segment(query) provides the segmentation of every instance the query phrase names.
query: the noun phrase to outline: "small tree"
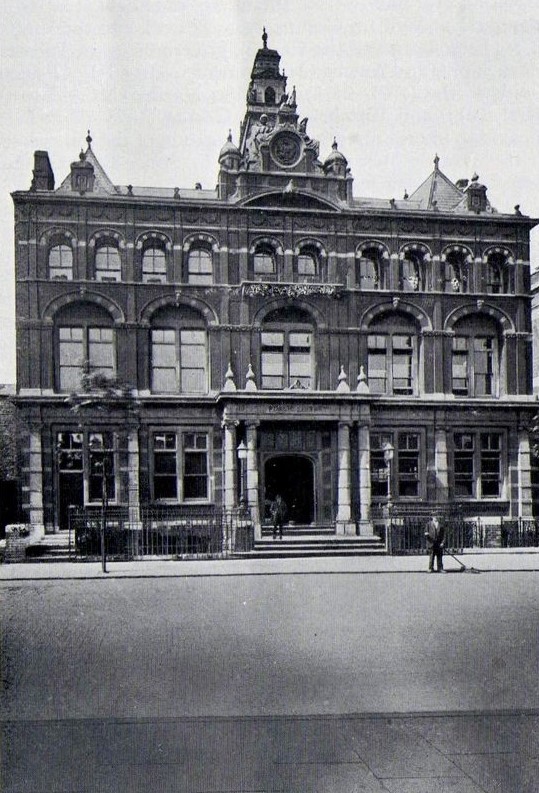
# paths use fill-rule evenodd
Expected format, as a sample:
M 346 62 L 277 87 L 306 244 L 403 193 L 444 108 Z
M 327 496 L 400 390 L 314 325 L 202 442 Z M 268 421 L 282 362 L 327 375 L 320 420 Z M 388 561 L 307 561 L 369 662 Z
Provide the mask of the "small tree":
M 99 372 L 85 372 L 81 378 L 81 390 L 70 394 L 64 401 L 78 418 L 80 423 L 85 411 L 94 411 L 109 413 L 115 409 L 124 410 L 127 416 L 138 417 L 139 402 L 136 398 L 134 389 L 129 385 L 117 379 Z M 105 541 L 108 503 L 107 484 L 107 457 L 104 449 L 95 448 L 94 453 L 102 453 L 101 466 L 102 488 L 102 510 L 100 532 L 101 556 L 103 572 L 107 572 L 106 565 L 106 546 Z

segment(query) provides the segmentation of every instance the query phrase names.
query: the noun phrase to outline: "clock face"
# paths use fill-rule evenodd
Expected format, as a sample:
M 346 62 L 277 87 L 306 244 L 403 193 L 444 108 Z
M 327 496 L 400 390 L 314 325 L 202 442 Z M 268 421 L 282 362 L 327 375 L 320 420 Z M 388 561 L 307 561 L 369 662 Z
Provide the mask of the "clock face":
M 276 162 L 283 166 L 289 167 L 297 163 L 301 156 L 302 152 L 302 147 L 301 140 L 298 136 L 291 132 L 282 132 L 275 136 L 271 144 L 271 149 L 272 155 Z

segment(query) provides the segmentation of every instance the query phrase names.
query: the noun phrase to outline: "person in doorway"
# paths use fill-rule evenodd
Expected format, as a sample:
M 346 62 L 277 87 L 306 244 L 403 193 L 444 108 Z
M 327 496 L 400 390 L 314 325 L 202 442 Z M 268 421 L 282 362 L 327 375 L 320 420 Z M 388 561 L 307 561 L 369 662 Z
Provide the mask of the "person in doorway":
M 286 519 L 287 509 L 285 501 L 280 494 L 277 494 L 271 505 L 271 514 L 273 525 L 273 539 L 276 539 L 277 531 L 279 531 L 280 540 L 283 536 L 283 525 Z
M 429 572 L 434 572 L 434 562 L 436 559 L 436 572 L 443 572 L 443 552 L 445 532 L 437 514 L 433 513 L 426 526 L 425 536 L 427 545 L 427 549 L 429 553 Z

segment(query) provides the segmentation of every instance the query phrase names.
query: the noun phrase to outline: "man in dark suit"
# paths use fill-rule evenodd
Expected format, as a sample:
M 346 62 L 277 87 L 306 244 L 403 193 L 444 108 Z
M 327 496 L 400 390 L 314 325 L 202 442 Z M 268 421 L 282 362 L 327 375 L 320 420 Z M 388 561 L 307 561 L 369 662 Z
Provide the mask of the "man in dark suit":
M 429 572 L 434 572 L 434 560 L 436 559 L 437 572 L 443 571 L 443 552 L 445 533 L 444 529 L 440 522 L 438 515 L 434 512 L 426 526 L 425 536 L 429 555 Z

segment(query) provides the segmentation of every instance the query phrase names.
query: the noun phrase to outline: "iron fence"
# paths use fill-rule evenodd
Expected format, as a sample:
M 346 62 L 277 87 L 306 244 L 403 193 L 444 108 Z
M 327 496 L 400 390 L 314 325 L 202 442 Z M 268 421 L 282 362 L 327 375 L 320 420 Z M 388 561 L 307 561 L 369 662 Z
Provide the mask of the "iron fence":
M 481 518 L 473 520 L 447 514 L 443 519 L 445 531 L 444 546 L 448 552 L 458 552 L 464 549 L 496 547 L 539 547 L 539 522 L 532 519 L 502 519 L 497 523 Z M 386 519 L 383 534 L 388 552 L 395 555 L 402 554 L 426 553 L 427 549 L 425 534 L 426 516 L 422 515 L 393 515 Z
M 149 558 L 207 558 L 224 557 L 239 551 L 250 551 L 254 546 L 254 528 L 248 512 L 244 509 L 224 510 L 218 507 L 212 508 L 173 506 L 142 506 L 136 509 L 125 507 L 109 507 L 105 513 L 98 507 L 71 508 L 69 516 L 69 533 L 70 555 L 80 558 L 100 558 L 102 553 L 101 539 L 104 535 L 106 558 L 113 560 L 129 560 Z
M 517 519 L 506 519 L 502 520 L 501 529 L 501 546 L 506 548 L 517 547 L 539 547 L 539 522 L 532 519 L 527 519 L 519 518 Z

